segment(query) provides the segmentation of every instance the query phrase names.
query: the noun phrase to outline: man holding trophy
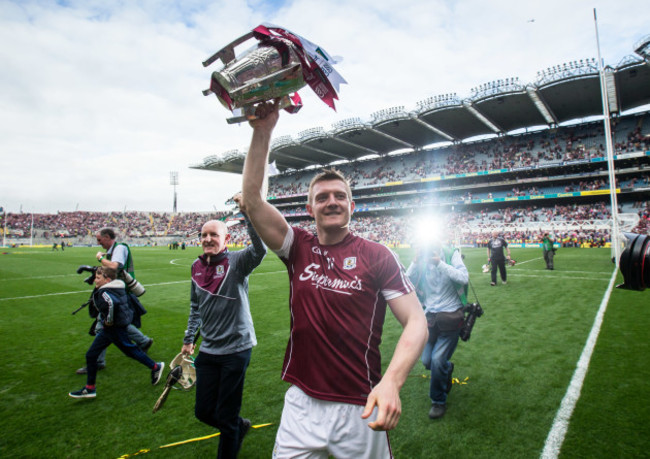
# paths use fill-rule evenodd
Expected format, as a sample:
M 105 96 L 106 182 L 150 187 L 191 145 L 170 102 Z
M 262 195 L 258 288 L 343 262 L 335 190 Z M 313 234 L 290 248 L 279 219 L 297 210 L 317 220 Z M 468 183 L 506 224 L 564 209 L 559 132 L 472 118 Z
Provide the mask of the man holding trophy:
M 313 235 L 297 227 L 291 227 L 277 209 L 263 199 L 262 189 L 267 166 L 271 135 L 279 116 L 278 108 L 273 104 L 263 104 L 256 112 L 257 119 L 251 122 L 253 134 L 243 173 L 243 200 L 253 224 L 263 240 L 287 265 L 291 286 L 291 333 L 284 360 L 283 379 L 292 384 L 286 394 L 281 423 L 277 434 L 273 457 L 292 457 L 305 453 L 324 452 L 339 457 L 392 458 L 387 432 L 396 427 L 401 414 L 400 389 L 421 353 L 427 338 L 427 323 L 413 287 L 394 254 L 386 247 L 354 235 L 349 231 L 349 221 L 354 208 L 349 184 L 338 171 L 327 170 L 316 176 L 310 185 L 307 210 L 316 221 L 317 233 Z M 379 352 L 386 302 L 404 329 L 385 374 L 381 376 L 381 358 Z
M 287 266 L 291 287 L 290 305 L 291 329 L 281 377 L 291 385 L 285 396 L 285 403 L 273 453 L 277 458 L 319 455 L 375 459 L 392 457 L 387 431 L 397 426 L 401 413 L 400 389 L 421 353 L 427 338 L 427 322 L 413 287 L 394 253 L 384 246 L 351 234 L 349 224 L 354 207 L 350 187 L 345 177 L 335 170 L 325 170 L 313 178 L 309 190 L 307 211 L 316 220 L 316 235 L 289 224 L 278 210 L 264 199 L 270 142 L 281 108 L 293 114 L 300 108 L 301 102 L 295 91 L 308 84 L 323 102 L 333 109 L 339 84 L 346 82 L 332 67 L 337 61 L 320 47 L 285 29 L 270 25 L 262 25 L 228 45 L 204 62 L 204 67 L 220 59 L 225 66 L 212 74 L 210 87 L 204 94 L 215 94 L 221 103 L 234 114 L 229 123 L 249 121 L 253 129 L 251 144 L 243 169 L 243 204 L 256 231 L 267 246 L 276 253 Z M 404 328 L 390 364 L 382 377 L 379 347 L 387 304 Z M 260 43 L 244 55 L 235 57 L 234 47 L 252 38 Z

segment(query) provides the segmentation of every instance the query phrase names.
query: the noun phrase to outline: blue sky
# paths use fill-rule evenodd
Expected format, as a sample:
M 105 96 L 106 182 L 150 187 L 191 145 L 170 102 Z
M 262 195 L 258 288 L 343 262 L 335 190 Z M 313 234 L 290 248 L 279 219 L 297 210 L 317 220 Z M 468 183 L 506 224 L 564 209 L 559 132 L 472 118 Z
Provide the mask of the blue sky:
M 523 2 L 507 0 L 421 1 L 344 0 L 244 1 L 239 0 L 203 1 L 15 1 L 0 0 L 0 58 L 4 64 L 0 77 L 0 205 L 10 212 L 48 212 L 82 210 L 113 210 L 172 211 L 173 188 L 169 184 L 169 171 L 179 171 L 178 208 L 182 211 L 204 211 L 226 208 L 225 200 L 240 189 L 240 176 L 193 170 L 187 166 L 232 149 L 246 150 L 251 135 L 248 125 L 227 125 L 228 112 L 212 97 L 203 97 L 200 91 L 208 87 L 212 68 L 204 69 L 201 62 L 224 45 L 265 21 L 281 25 L 324 47 L 331 54 L 344 58 L 337 68 L 349 84 L 342 87 L 336 113 L 319 101 L 308 87 L 300 91 L 305 106 L 297 115 L 282 114 L 275 135 L 295 135 L 303 130 L 320 126 L 329 131 L 332 123 L 355 116 L 367 121 L 376 110 L 403 105 L 409 111 L 426 97 L 453 92 L 468 98 L 472 88 L 496 79 L 519 77 L 522 82 L 534 82 L 538 70 L 577 59 L 597 56 L 592 8 L 597 7 L 603 60 L 613 67 L 629 54 L 635 41 L 650 33 L 650 10 L 633 1 L 557 0 Z

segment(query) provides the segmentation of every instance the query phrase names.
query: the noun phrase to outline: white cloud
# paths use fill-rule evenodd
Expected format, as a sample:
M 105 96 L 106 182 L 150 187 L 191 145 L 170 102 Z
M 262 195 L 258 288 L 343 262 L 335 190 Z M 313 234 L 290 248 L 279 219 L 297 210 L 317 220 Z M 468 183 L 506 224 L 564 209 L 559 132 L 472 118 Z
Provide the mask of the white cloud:
M 206 156 L 234 149 L 246 150 L 251 130 L 247 125 L 226 125 L 227 112 L 214 97 L 203 97 L 212 69 L 200 66 L 202 61 L 225 44 L 263 22 L 279 23 L 344 58 L 338 68 L 349 84 L 343 86 L 335 113 L 319 101 L 307 87 L 300 92 L 306 105 L 298 115 L 283 114 L 275 134 L 292 135 L 317 125 L 329 130 L 333 122 L 350 117 L 368 119 L 375 110 L 401 105 L 413 110 L 418 100 L 453 91 L 466 98 L 474 86 L 499 78 L 518 77 L 525 82 L 533 81 L 538 70 L 571 60 L 597 56 L 592 8 L 597 7 L 603 60 L 613 66 L 631 52 L 634 42 L 649 32 L 650 11 L 629 0 L 614 3 L 604 0 L 526 2 L 465 0 L 461 2 L 442 1 L 332 0 L 181 2 L 67 1 L 64 6 L 42 1 L 0 1 L 0 58 L 4 65 L 0 77 L 0 153 L 0 205 L 12 213 L 20 210 L 42 212 L 81 210 L 171 210 L 173 193 L 168 172 L 179 171 L 178 204 L 181 211 L 223 209 L 225 200 L 240 188 L 239 176 L 188 169 Z

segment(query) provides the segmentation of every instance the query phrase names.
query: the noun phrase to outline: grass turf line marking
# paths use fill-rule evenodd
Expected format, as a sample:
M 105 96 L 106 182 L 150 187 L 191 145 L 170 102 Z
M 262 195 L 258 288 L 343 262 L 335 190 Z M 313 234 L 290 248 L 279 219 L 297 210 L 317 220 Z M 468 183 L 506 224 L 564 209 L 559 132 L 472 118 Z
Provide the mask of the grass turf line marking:
M 529 262 L 543 259 L 543 257 L 537 257 L 539 258 L 535 258 L 519 262 L 516 263 L 518 264 L 524 264 Z
M 550 431 L 545 442 L 545 445 L 540 457 L 543 459 L 554 459 L 558 458 L 568 427 L 570 419 L 581 393 L 582 388 L 593 352 L 602 324 L 604 316 L 615 282 L 617 275 L 616 268 L 613 273 L 607 290 L 602 300 L 587 341 L 576 367 L 575 371 L 568 388 L 559 408 Z
M 572 280 L 577 279 L 586 280 L 603 281 L 607 281 L 607 278 L 591 277 L 581 277 L 573 276 L 569 279 L 563 279 L 559 277 L 551 275 L 543 275 L 527 274 L 517 273 L 516 275 L 511 277 L 517 278 L 522 277 L 541 278 L 549 280 Z
M 44 297 L 49 296 L 66 295 L 82 293 L 90 294 L 92 292 L 87 290 L 81 291 L 75 291 L 67 292 L 51 293 L 18 297 L 4 298 L 0 298 L 0 301 L 15 300 L 26 299 L 30 299 Z M 168 285 L 183 283 L 187 283 L 192 280 L 188 279 L 186 280 L 178 281 L 174 281 L 152 284 L 143 284 L 144 287 L 150 287 Z M 265 275 L 282 273 L 286 273 L 286 270 L 282 270 L 280 271 L 276 271 L 260 273 L 254 273 L 250 276 L 260 276 Z

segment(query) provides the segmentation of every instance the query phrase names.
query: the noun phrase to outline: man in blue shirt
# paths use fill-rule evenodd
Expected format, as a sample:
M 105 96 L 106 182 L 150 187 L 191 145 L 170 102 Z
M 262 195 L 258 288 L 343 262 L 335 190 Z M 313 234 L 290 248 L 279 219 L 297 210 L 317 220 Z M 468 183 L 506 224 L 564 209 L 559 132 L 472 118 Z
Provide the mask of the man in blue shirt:
M 418 249 L 414 258 L 406 273 L 415 286 L 420 300 L 424 308 L 429 330 L 429 337 L 422 355 L 422 361 L 425 367 L 431 371 L 430 394 L 432 405 L 428 415 L 432 419 L 437 419 L 445 415 L 447 395 L 451 388 L 454 365 L 450 360 L 456 348 L 464 318 L 463 307 L 466 300 L 465 289 L 469 281 L 469 276 L 459 250 L 438 243 Z

